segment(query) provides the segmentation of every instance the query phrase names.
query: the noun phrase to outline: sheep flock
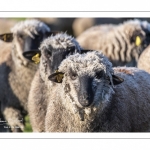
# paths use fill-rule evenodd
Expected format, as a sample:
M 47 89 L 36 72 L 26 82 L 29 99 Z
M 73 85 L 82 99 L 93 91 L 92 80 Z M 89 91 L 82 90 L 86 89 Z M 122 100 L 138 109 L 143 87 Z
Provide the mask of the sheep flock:
M 10 28 L 10 33 L 0 33 L 0 125 L 0 132 L 25 132 L 26 124 L 26 117 L 28 117 L 33 132 L 92 132 L 96 133 L 103 132 L 150 132 L 150 24 L 147 20 L 131 19 L 115 23 L 110 23 L 96 24 L 88 22 L 87 28 L 80 33 L 77 29 L 79 26 L 81 31 L 80 22 L 84 25 L 86 20 L 81 18 L 80 21 L 74 20 L 75 24 L 72 23 L 73 28 L 78 32 L 77 38 L 72 33 L 68 33 L 60 28 L 61 24 L 57 25 L 57 30 L 52 26 L 39 19 L 28 19 L 18 22 Z M 70 31 L 68 24 L 68 31 Z

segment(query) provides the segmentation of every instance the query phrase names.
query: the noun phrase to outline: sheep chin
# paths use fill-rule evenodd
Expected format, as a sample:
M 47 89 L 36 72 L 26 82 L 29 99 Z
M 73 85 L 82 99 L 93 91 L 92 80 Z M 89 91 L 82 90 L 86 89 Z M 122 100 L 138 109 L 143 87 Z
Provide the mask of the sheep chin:
M 85 113 L 88 117 L 91 113 L 91 108 L 85 108 L 84 111 L 85 109 Z

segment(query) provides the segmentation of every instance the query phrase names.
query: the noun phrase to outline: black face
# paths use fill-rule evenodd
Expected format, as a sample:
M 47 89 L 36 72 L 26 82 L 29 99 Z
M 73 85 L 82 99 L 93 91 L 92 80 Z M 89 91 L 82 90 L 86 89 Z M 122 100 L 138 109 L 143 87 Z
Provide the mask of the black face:
M 55 72 L 58 68 L 58 67 L 62 61 L 62 60 L 66 58 L 66 56 L 74 54 L 75 52 L 76 51 L 74 45 L 73 47 L 69 47 L 66 49 L 54 49 L 51 47 L 49 47 L 49 49 L 44 51 L 45 54 L 44 55 L 46 56 L 48 63 L 47 63 L 49 66 L 51 72 Z
M 23 42 L 23 48 L 24 46 L 23 51 L 24 52 L 26 52 L 32 50 L 37 50 L 39 48 L 40 44 L 43 40 L 44 39 L 44 35 L 41 33 L 37 34 L 39 35 L 34 35 L 33 34 L 34 38 L 32 38 L 29 36 L 28 36 L 21 34 L 18 35 L 18 40 L 19 38 L 20 43 Z
M 75 72 L 71 69 L 70 68 L 69 74 L 70 78 L 72 81 L 73 82 L 79 82 L 80 87 L 79 85 L 79 87 L 75 87 L 76 91 L 79 91 L 77 92 L 79 96 L 79 98 L 78 96 L 79 102 L 83 107 L 87 107 L 91 105 L 93 101 L 94 95 L 92 88 L 93 77 L 91 77 L 88 75 L 84 75 L 79 77 L 77 73 L 78 72 Z
M 79 98 L 79 102 L 83 107 L 87 107 L 91 105 L 93 101 L 94 97 L 94 94 L 92 88 L 92 84 L 93 80 L 92 78 L 88 76 L 83 76 L 85 77 L 81 77 L 80 80 L 80 85 L 81 85 L 79 93 L 80 97 Z
M 136 40 L 138 36 L 140 39 L 140 44 L 135 46 L 143 46 L 146 39 L 146 35 L 145 37 L 141 32 L 142 31 L 138 31 L 138 30 L 134 32 L 130 40 L 130 42 L 136 44 Z
M 138 30 L 134 32 L 131 39 L 131 43 L 136 43 L 136 40 L 137 36 L 140 37 L 141 44 L 137 47 L 142 47 L 140 48 L 145 49 L 150 43 L 150 31 L 146 28 L 142 27 L 142 29 L 145 33 L 145 35 L 142 34 L 140 30 L 139 32 Z

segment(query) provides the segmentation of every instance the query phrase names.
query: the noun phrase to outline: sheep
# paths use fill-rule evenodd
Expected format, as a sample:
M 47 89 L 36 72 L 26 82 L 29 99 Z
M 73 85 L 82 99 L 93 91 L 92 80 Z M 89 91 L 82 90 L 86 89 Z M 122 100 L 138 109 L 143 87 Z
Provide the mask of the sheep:
M 38 65 L 30 61 L 24 57 L 24 53 L 32 51 L 32 53 L 37 50 L 41 42 L 48 36 L 50 32 L 50 28 L 47 25 L 40 21 L 34 19 L 32 20 L 27 20 L 19 22 L 12 28 L 11 29 L 11 33 L 6 35 L 4 34 L 0 36 L 1 39 L 5 41 L 11 43 L 5 43 L 8 44 L 4 49 L 1 45 L 0 56 L 0 95 L 1 111 L 10 128 L 12 132 L 22 132 L 24 129 L 24 122 L 25 124 L 24 118 L 26 114 L 27 116 L 27 99 L 30 88 L 30 85 L 34 75 L 38 67 Z
M 129 20 L 121 24 L 117 25 L 110 24 L 94 26 L 88 29 L 77 37 L 77 40 L 83 48 L 89 49 L 102 50 L 105 56 L 107 56 L 112 63 L 114 67 L 117 66 L 124 66 L 124 65 L 133 67 L 137 66 L 137 62 L 139 57 L 142 52 L 148 45 L 150 41 L 150 24 L 146 21 L 141 21 L 136 19 L 134 20 Z
M 130 68 L 126 67 L 122 67 L 112 68 L 112 64 L 108 60 L 103 54 L 97 51 L 93 51 L 85 54 L 75 54 L 70 56 L 62 61 L 58 69 L 58 71 L 50 75 L 48 78 L 50 81 L 44 84 L 44 81 L 36 80 L 30 91 L 31 95 L 36 93 L 38 98 L 34 97 L 35 103 L 31 103 L 29 98 L 28 105 L 30 107 L 38 104 L 40 108 L 38 112 L 33 112 L 31 120 L 36 118 L 39 122 L 37 123 L 40 124 L 40 118 L 42 118 L 43 124 L 43 132 L 143 132 L 149 131 L 150 125 L 150 93 L 146 93 L 150 88 L 150 81 L 147 79 L 150 78 L 150 74 L 146 73 L 146 72 L 133 67 Z M 33 128 L 34 133 L 40 131 Z M 46 110 L 46 115 L 41 113 Z M 43 118 L 40 116 L 43 115 Z
M 128 19 L 126 18 L 76 18 L 73 22 L 72 26 L 74 34 L 76 37 L 80 35 L 82 32 L 91 27 L 95 25 L 106 24 L 111 24 L 109 23 L 117 24 L 122 22 Z
M 148 46 L 140 56 L 139 58 L 137 67 L 140 69 L 141 69 L 149 73 L 150 73 L 150 46 Z
M 88 51 L 83 50 L 75 39 L 71 36 L 67 34 L 62 32 L 54 36 L 53 35 L 44 40 L 41 44 L 39 49 L 41 53 L 39 68 L 35 75 L 33 80 L 31 84 L 31 88 L 29 93 L 28 104 L 29 117 L 33 131 L 43 132 L 44 130 L 44 121 L 43 121 L 46 111 L 44 108 L 46 108 L 46 105 L 45 96 L 48 89 L 50 87 L 48 77 L 49 75 L 57 70 L 62 60 L 66 58 L 66 56 L 71 55 L 75 53 L 85 53 Z M 41 103 L 43 107 L 41 107 Z M 39 86 L 40 83 L 40 88 Z

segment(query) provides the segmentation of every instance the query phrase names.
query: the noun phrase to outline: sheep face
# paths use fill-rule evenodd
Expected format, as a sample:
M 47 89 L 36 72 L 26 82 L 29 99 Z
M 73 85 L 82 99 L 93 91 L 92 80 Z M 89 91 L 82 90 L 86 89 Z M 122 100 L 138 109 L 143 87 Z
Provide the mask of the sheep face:
M 37 34 L 39 35 L 34 35 L 33 34 L 34 38 L 24 34 L 19 33 L 21 34 L 14 35 L 14 39 L 13 41 L 15 49 L 16 49 L 16 53 L 17 53 L 19 58 L 22 59 L 23 62 L 27 62 L 28 60 L 24 58 L 23 53 L 30 51 L 32 51 L 37 50 L 40 45 L 40 44 L 43 40 L 45 37 L 46 36 L 42 33 Z
M 132 53 L 131 52 L 133 59 L 134 57 L 137 62 L 139 56 L 142 52 L 148 45 L 150 41 L 150 24 L 147 22 L 136 20 L 132 21 L 129 21 L 129 24 L 128 22 L 123 25 L 122 27 L 125 32 L 124 32 L 127 37 L 125 38 L 129 39 L 126 44 L 127 48 L 130 48 L 127 46 L 131 45 L 130 46 Z M 120 29 L 122 30 L 121 27 Z
M 108 62 L 110 64 L 105 64 L 105 59 L 102 63 L 102 61 L 104 57 L 101 55 L 102 59 L 99 58 L 97 52 L 89 52 L 89 54 L 85 55 L 81 55 L 77 54 L 72 56 L 70 56 L 62 62 L 59 68 L 60 74 L 59 73 L 59 72 L 53 74 L 49 76 L 49 79 L 54 82 L 61 83 L 63 91 L 62 97 L 64 97 L 62 101 L 62 104 L 68 109 L 72 109 L 68 111 L 71 111 L 79 115 L 81 120 L 84 120 L 86 116 L 87 117 L 94 117 L 92 112 L 99 112 L 99 109 L 102 109 L 109 100 L 109 98 L 112 94 L 113 90 L 112 84 L 118 84 L 124 81 L 120 78 L 114 75 L 112 76 L 111 64 Z M 97 54 L 94 59 L 94 54 Z M 110 78 L 111 75 L 112 81 Z M 107 66 L 108 68 L 105 67 Z
M 146 40 L 146 34 L 143 30 L 139 29 L 133 30 L 132 32 L 132 28 L 130 28 L 131 30 L 130 29 L 128 35 L 130 40 L 131 41 L 129 41 L 132 48 L 131 47 L 132 54 L 131 52 L 133 59 L 134 57 L 136 61 L 138 60 L 138 56 L 142 53 L 143 49 L 145 49 L 146 45 L 147 47 Z
M 50 30 L 48 26 L 42 22 L 32 19 L 34 20 L 27 20 L 20 22 L 14 26 L 11 30 L 13 35 L 13 52 L 21 61 L 25 66 L 28 62 L 28 61 L 24 56 L 23 54 L 26 52 L 30 51 L 37 50 L 41 42 L 47 37 Z
M 44 49 L 42 52 L 42 59 L 44 59 L 47 63 L 49 71 L 49 72 L 53 72 L 58 69 L 58 67 L 60 64 L 62 60 L 66 58 L 66 56 L 74 54 L 75 50 L 76 50 L 75 47 L 75 46 L 65 48 L 55 49 L 50 46 L 48 49 Z
M 41 54 L 40 63 L 40 73 L 43 80 L 47 80 L 49 75 L 53 72 L 55 72 L 58 68 L 58 67 L 62 61 L 64 59 L 69 55 L 73 55 L 73 54 L 81 51 L 81 49 L 77 42 L 70 36 L 64 33 L 61 33 L 54 36 L 52 36 L 44 40 L 40 47 Z
M 14 34 L 14 36 L 19 43 L 24 53 L 25 52 L 31 50 L 37 50 L 39 47 L 41 42 L 46 38 L 46 34 L 41 32 L 38 32 L 38 34 L 32 34 L 32 37 L 31 37 L 28 35 L 21 33 L 19 33 L 15 36 Z

